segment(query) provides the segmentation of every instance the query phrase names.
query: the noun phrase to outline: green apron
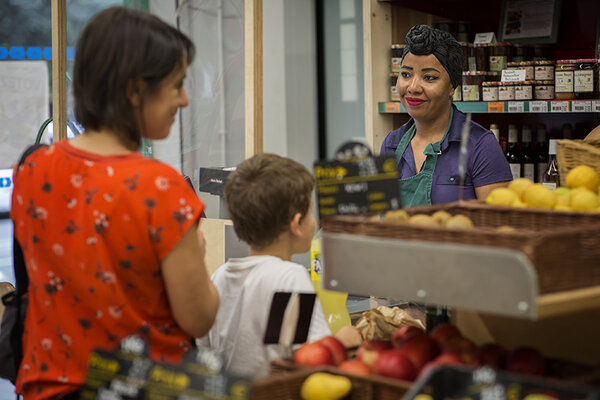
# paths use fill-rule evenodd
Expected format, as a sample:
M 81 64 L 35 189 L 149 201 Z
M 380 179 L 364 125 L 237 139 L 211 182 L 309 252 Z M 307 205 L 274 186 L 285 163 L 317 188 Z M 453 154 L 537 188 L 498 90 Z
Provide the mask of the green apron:
M 400 190 L 402 206 L 407 207 L 422 205 L 431 205 L 431 192 L 433 180 L 433 175 L 438 157 L 441 153 L 441 146 L 449 131 L 453 120 L 453 109 L 451 108 L 448 125 L 443 138 L 438 142 L 432 144 L 428 144 L 423 153 L 427 156 L 419 173 L 407 179 L 400 179 Z M 408 147 L 416 132 L 416 125 L 413 124 L 405 133 L 399 143 L 395 153 L 397 165 L 399 165 L 403 155 Z

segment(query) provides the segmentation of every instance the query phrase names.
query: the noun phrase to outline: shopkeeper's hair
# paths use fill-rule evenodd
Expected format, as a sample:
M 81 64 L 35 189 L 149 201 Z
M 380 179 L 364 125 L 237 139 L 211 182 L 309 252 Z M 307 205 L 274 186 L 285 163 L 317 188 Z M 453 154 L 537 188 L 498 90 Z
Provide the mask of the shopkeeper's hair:
M 426 55 L 433 54 L 443 66 L 449 75 L 451 83 L 454 88 L 461 84 L 462 76 L 463 57 L 461 47 L 454 37 L 450 33 L 425 25 L 416 25 L 410 29 L 405 38 L 406 43 L 403 52 L 402 61 L 409 52 L 415 55 Z
M 309 211 L 315 179 L 305 166 L 291 159 L 268 153 L 261 153 L 244 161 L 228 176 L 224 192 L 228 213 L 238 237 L 252 247 L 260 249 L 270 245 L 287 229 L 295 214 L 300 213 L 303 219 Z
M 141 97 L 143 111 L 144 100 L 159 89 L 163 79 L 183 66 L 183 60 L 186 55 L 188 65 L 192 62 L 195 52 L 194 45 L 188 37 L 170 25 L 153 15 L 117 6 L 109 8 L 95 15 L 81 33 L 77 43 L 73 76 L 73 92 L 75 104 L 75 118 L 86 129 L 99 130 L 103 128 L 114 130 L 126 147 L 138 149 L 144 128 L 138 125 L 137 119 L 126 92 L 128 83 L 143 80 L 146 85 Z

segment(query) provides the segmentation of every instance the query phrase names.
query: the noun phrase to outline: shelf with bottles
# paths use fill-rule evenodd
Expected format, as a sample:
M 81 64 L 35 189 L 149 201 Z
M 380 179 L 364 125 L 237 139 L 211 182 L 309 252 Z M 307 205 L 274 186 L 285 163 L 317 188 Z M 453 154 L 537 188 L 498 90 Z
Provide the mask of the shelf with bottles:
M 511 101 L 487 102 L 454 102 L 457 108 L 464 113 L 556 113 L 600 113 L 600 99 L 593 100 L 559 100 Z M 400 102 L 378 102 L 378 112 L 384 114 L 393 114 L 406 113 L 405 109 Z

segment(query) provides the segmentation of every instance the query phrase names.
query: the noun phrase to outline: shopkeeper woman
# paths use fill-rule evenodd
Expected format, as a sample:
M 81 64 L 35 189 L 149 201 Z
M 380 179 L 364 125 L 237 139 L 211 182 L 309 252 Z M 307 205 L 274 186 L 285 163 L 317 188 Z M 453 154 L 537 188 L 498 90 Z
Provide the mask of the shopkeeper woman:
M 455 107 L 452 101 L 454 92 L 461 81 L 463 60 L 460 44 L 448 33 L 422 24 L 411 28 L 407 35 L 397 86 L 401 101 L 411 118 L 406 124 L 388 134 L 381 146 L 380 155 L 395 155 L 400 176 L 400 184 L 403 206 L 427 205 L 458 201 L 460 180 L 458 166 L 462 127 L 467 117 Z M 475 122 L 470 122 L 470 136 L 467 148 L 467 163 L 462 199 L 484 199 L 494 188 L 506 186 L 512 178 L 511 171 L 498 142 L 493 133 Z

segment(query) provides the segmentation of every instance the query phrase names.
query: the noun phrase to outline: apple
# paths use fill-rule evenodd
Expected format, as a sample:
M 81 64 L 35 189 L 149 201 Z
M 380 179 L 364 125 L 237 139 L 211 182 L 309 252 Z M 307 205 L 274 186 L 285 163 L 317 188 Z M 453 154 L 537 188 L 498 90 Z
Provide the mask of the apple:
M 317 341 L 317 342 L 322 344 L 329 349 L 333 357 L 335 366 L 338 365 L 347 359 L 347 351 L 345 347 L 336 337 L 332 335 L 328 335 Z
M 422 376 L 432 369 L 442 365 L 463 365 L 464 363 L 460 357 L 456 354 L 452 353 L 443 353 L 431 361 L 426 364 L 421 370 L 419 376 Z
M 400 350 L 409 357 L 413 363 L 417 372 L 428 362 L 436 356 L 438 352 L 438 348 L 436 343 L 433 339 L 426 335 L 420 335 L 418 334 L 403 341 L 398 349 Z
M 444 346 L 445 342 L 449 340 L 450 338 L 463 335 L 461 333 L 456 326 L 447 323 L 443 323 L 438 325 L 433 328 L 429 334 L 436 342 L 441 350 Z
M 374 373 L 391 378 L 413 381 L 416 376 L 416 370 L 414 365 L 407 355 L 399 349 L 394 349 L 388 350 L 382 352 L 377 359 L 374 366 Z
M 497 369 L 500 369 L 504 368 L 505 363 L 508 351 L 502 345 L 495 343 L 487 343 L 477 348 L 477 355 L 481 364 L 490 366 Z
M 532 347 L 523 346 L 515 349 L 508 354 L 505 367 L 507 371 L 512 372 L 521 373 L 529 375 L 540 376 L 544 375 L 545 371 L 545 360 L 542 354 L 536 349 Z
M 338 369 L 347 373 L 358 375 L 368 375 L 372 372 L 368 365 L 361 361 L 356 359 L 351 359 L 353 360 L 349 360 L 343 361 L 340 365 L 339 363 Z
M 389 341 L 377 339 L 371 339 L 373 340 L 368 340 L 362 343 L 357 350 L 356 356 L 358 360 L 362 361 L 366 364 L 372 369 L 374 365 L 381 352 L 392 349 L 393 348 L 391 342 Z
M 442 349 L 442 353 L 452 353 L 457 355 L 461 358 L 464 363 L 474 366 L 480 366 L 479 358 L 477 354 L 477 346 L 470 340 L 464 337 L 460 336 L 453 336 L 448 339 L 444 344 Z
M 334 365 L 334 357 L 328 348 L 321 343 L 315 342 L 311 343 L 304 343 L 294 352 L 294 362 L 299 365 L 310 366 Z
M 425 331 L 415 326 L 411 325 L 404 325 L 397 328 L 394 332 L 392 338 L 392 343 L 394 347 L 399 347 L 400 343 L 416 335 L 426 335 Z

